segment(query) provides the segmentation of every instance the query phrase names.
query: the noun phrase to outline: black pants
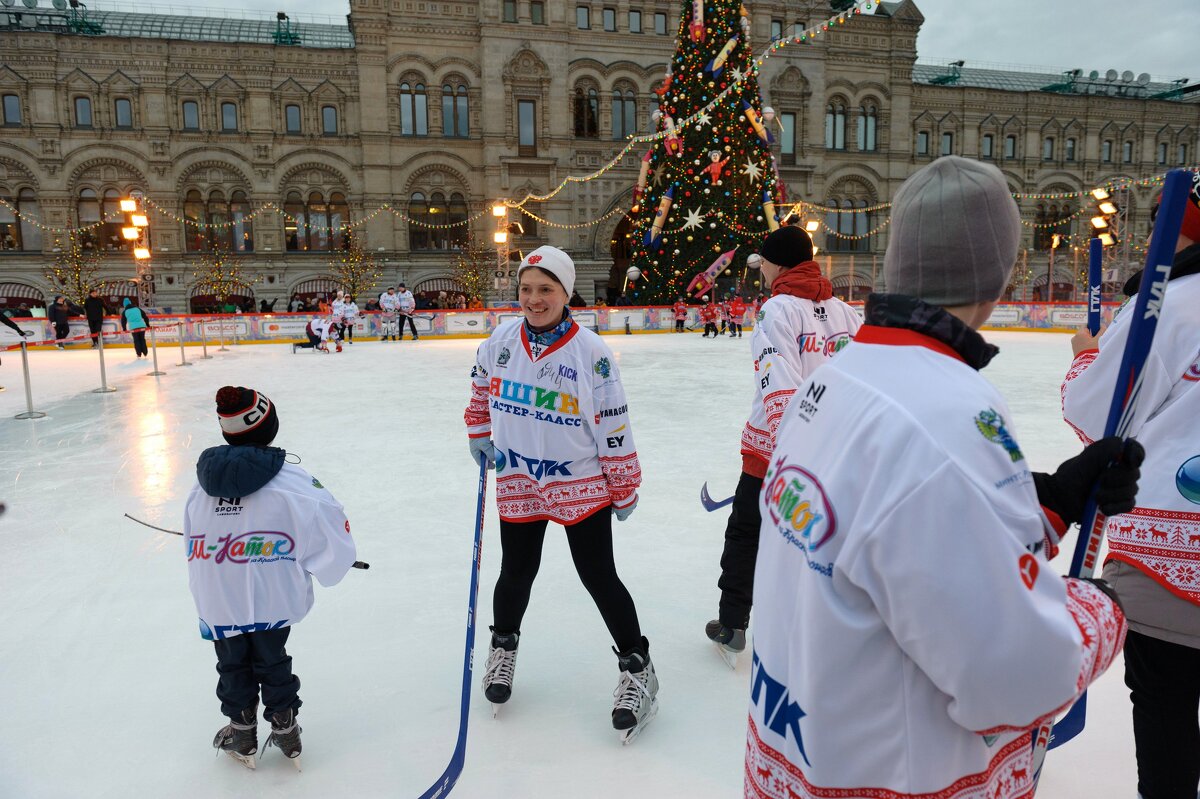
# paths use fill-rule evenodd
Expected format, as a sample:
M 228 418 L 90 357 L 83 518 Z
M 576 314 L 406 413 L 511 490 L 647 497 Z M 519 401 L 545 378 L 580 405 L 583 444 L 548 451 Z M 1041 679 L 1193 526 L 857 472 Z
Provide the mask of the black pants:
M 684 332 L 684 320 L 675 320 L 675 332 Z
M 731 322 L 729 326 L 730 336 L 741 336 L 742 332 L 742 325 L 739 323 L 735 323 Z
M 231 638 L 214 641 L 219 678 L 216 691 L 224 716 L 237 719 L 242 710 L 253 707 L 258 701 L 260 689 L 266 718 L 270 719 L 273 714 L 291 708 L 298 710 L 302 704 L 298 696 L 301 681 L 292 672 L 292 659 L 284 650 L 290 631 L 290 627 L 242 634 Z
M 415 321 L 411 315 L 401 314 L 399 316 L 399 327 L 398 331 L 400 339 L 403 338 L 405 327 L 406 321 L 411 329 L 413 338 L 416 339 L 418 336 L 415 326 Z
M 56 340 L 60 341 L 68 337 L 69 333 L 69 323 L 65 322 L 56 322 L 54 324 Z
M 339 326 L 339 335 L 342 340 L 351 340 L 353 336 L 353 325 L 351 324 L 344 323 Z
M 322 342 L 321 338 L 316 334 L 306 331 L 308 340 L 307 343 L 299 343 L 295 346 L 299 348 L 310 348 L 315 349 L 319 348 Z
M 576 524 L 565 526 L 569 547 L 576 570 L 584 586 L 592 597 L 618 649 L 623 652 L 641 645 L 641 633 L 634 602 L 616 572 L 612 543 L 612 511 L 605 507 Z M 501 520 L 502 561 L 500 575 L 495 587 L 493 600 L 494 630 L 500 634 L 510 634 L 519 630 L 529 602 L 532 585 L 539 569 L 547 521 L 518 523 Z
M 1124 680 L 1131 691 L 1133 724 L 1138 768 L 1138 789 L 1143 799 L 1195 799 L 1200 778 L 1200 727 L 1197 716 L 1200 705 L 1200 650 L 1150 637 L 1130 630 L 1124 648 L 1126 672 Z
M 148 355 L 148 349 L 145 338 L 146 335 L 144 330 L 140 330 L 131 332 L 136 355 L 143 356 Z
M 715 323 L 711 322 L 705 323 L 704 336 L 707 337 L 711 331 L 712 336 L 715 337 L 719 334 Z
M 93 319 L 88 318 L 88 324 L 93 344 L 95 344 L 98 334 L 101 332 L 103 321 L 102 319 Z
M 721 576 L 718 582 L 721 593 L 718 617 L 722 624 L 732 628 L 744 629 L 748 627 L 753 597 L 754 573 L 759 543 L 761 520 L 758 503 L 763 480 L 743 472 L 739 480 L 725 533 L 725 543 L 721 561 Z

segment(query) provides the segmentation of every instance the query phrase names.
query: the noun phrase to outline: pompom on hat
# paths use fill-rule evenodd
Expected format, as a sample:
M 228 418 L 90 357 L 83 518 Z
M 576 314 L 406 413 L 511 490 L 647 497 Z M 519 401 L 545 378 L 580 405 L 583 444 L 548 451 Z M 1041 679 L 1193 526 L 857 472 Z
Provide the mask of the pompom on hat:
M 279 423 L 276 407 L 265 395 L 255 390 L 243 387 L 223 386 L 216 394 L 216 402 L 219 421 L 224 439 L 231 445 L 269 445 L 277 435 Z

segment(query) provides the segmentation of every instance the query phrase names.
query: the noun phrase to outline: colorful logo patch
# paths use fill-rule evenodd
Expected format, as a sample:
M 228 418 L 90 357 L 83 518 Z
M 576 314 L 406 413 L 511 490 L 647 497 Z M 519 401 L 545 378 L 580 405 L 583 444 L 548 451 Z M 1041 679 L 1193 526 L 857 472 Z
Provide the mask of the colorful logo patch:
M 606 358 L 602 358 L 594 364 L 594 372 L 603 379 L 610 377 L 611 371 L 611 366 L 609 360 Z
M 312 479 L 312 485 L 319 489 L 323 489 L 324 487 L 322 483 L 314 476 Z
M 1003 418 L 993 408 L 979 413 L 975 420 L 975 425 L 981 434 L 989 441 L 1002 446 L 1013 462 L 1021 461 L 1024 457 L 1017 444 L 1005 427 Z
M 510 360 L 511 354 L 508 348 L 502 348 L 497 360 L 500 366 L 505 366 L 508 362 Z
M 789 465 L 784 460 L 777 465 L 773 475 L 769 473 L 764 484 L 763 495 L 771 521 L 788 542 L 808 553 L 815 552 L 831 539 L 837 529 L 835 513 L 823 488 L 814 475 L 799 466 Z
M 189 537 L 189 549 L 188 560 L 211 560 L 218 565 L 227 562 L 238 564 L 274 562 L 280 560 L 294 560 L 295 541 L 289 534 L 277 531 L 253 531 L 234 536 L 227 535 L 220 537 L 214 545 L 208 545 L 204 535 Z

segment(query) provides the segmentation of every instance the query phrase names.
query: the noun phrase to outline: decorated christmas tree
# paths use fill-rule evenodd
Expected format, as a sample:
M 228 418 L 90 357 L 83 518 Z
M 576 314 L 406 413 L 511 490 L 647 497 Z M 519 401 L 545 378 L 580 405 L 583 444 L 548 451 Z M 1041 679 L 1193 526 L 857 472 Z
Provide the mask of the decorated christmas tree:
M 329 267 L 338 284 L 351 298 L 360 299 L 377 288 L 382 277 L 382 273 L 370 255 L 365 252 L 355 239 L 351 239 L 349 247 L 337 255 L 330 263 Z
M 472 234 L 451 266 L 451 274 L 455 281 L 461 286 L 469 301 L 477 300 L 483 301 L 487 292 L 492 288 L 492 274 L 497 269 L 496 250 L 492 247 L 486 246 Z
M 770 149 L 773 140 L 760 98 L 749 14 L 741 0 L 689 0 L 683 4 L 678 42 L 660 93 L 658 129 L 663 136 L 651 143 L 643 158 L 633 208 L 632 256 L 629 292 L 637 304 L 667 304 L 680 295 L 701 296 L 724 272 L 740 277 L 746 258 L 777 223 L 777 175 Z
M 222 247 L 215 247 L 202 255 L 198 267 L 193 274 L 195 281 L 193 285 L 196 294 L 213 296 L 218 312 L 224 310 L 231 297 L 247 294 L 251 285 L 259 280 L 259 276 L 247 276 L 240 262 L 230 256 L 229 250 Z
M 85 242 L 77 233 L 68 231 L 65 239 L 56 240 L 54 245 L 55 253 L 53 263 L 47 266 L 44 273 L 47 280 L 57 293 L 64 295 L 70 302 L 82 307 L 90 290 L 101 286 L 101 271 L 104 255 L 92 246 L 85 246 Z

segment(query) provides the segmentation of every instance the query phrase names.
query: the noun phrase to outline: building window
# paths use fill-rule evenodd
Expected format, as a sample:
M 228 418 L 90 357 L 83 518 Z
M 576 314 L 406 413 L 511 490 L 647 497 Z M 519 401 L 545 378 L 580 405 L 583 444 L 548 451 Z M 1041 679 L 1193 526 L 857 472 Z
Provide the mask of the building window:
M 299 134 L 302 132 L 301 121 L 301 110 L 299 105 L 290 104 L 285 107 L 285 117 L 286 133 L 291 134 Z
M 845 121 L 846 115 L 845 108 L 840 102 L 828 105 L 826 110 L 825 127 L 825 148 L 830 149 L 845 150 Z
M 633 134 L 636 129 L 636 99 L 632 90 L 627 90 L 624 94 L 619 90 L 614 90 L 612 94 L 612 112 L 613 134 L 614 140 L 621 140 Z
M 1187 152 L 1188 154 L 1187 144 L 1178 145 L 1177 159 L 1179 167 L 1187 165 Z
M 796 115 L 792 113 L 782 113 L 779 117 L 782 129 L 780 149 L 783 163 L 787 165 L 794 165 L 796 161 L 796 142 L 795 129 Z
M 285 250 L 297 252 L 309 250 L 307 221 L 303 199 L 299 192 L 293 191 L 288 193 L 284 205 L 284 216 Z
M 1123 163 L 1132 163 L 1133 159 L 1133 141 L 1123 141 L 1122 158 Z
M 218 189 L 211 192 L 208 198 L 206 209 L 207 234 L 210 246 L 213 250 L 226 251 L 232 250 L 231 233 L 228 215 L 228 207 L 223 192 Z
M 184 101 L 182 104 L 183 126 L 183 130 L 188 131 L 195 131 L 199 130 L 199 124 L 198 103 L 194 101 Z
M 575 136 L 583 138 L 598 138 L 598 91 L 594 88 L 589 88 L 585 94 L 583 88 L 577 88 L 575 92 L 573 109 L 574 127 Z
M 503 22 L 509 23 L 513 23 L 517 22 L 517 15 L 516 0 L 503 0 Z
M 667 14 L 659 12 L 654 14 L 654 27 L 656 35 L 667 35 Z
M 0 250 L 37 251 L 42 248 L 41 230 L 31 223 L 29 218 L 37 218 L 39 214 L 37 202 L 33 190 L 26 188 L 20 190 L 16 199 L 0 195 L 0 199 L 4 200 L 15 208 L 15 212 L 5 205 L 0 205 Z
M 254 251 L 253 228 L 253 222 L 248 201 L 245 193 L 241 191 L 236 191 L 232 194 L 229 206 L 230 235 L 233 252 L 248 253 Z
M 115 127 L 119 129 L 128 129 L 133 128 L 131 100 L 124 98 L 117 98 L 114 102 L 114 115 Z
M 518 105 L 518 156 L 535 156 L 537 152 L 536 119 L 536 102 L 529 100 L 519 100 Z
M 412 86 L 406 82 L 401 84 L 400 89 L 401 121 L 401 134 L 407 136 L 428 136 L 428 120 L 426 88 L 424 84 L 418 83 Z
M 1167 163 L 1168 151 L 1168 145 L 1164 142 L 1158 143 L 1157 152 L 1157 164 L 1164 165 Z
M 183 209 L 184 215 L 185 237 L 185 248 L 187 252 L 202 252 L 209 250 L 209 242 L 206 225 L 204 203 L 199 190 L 191 189 L 185 196 Z
M 530 8 L 531 16 L 531 23 L 541 25 L 546 24 L 545 19 L 545 6 L 543 0 L 531 0 Z
M 84 97 L 76 97 L 74 101 L 75 113 L 75 127 L 80 128 L 92 128 L 92 108 L 90 98 Z
M 590 9 L 586 6 L 577 6 L 576 10 L 577 24 L 577 28 L 584 30 L 590 29 Z
M 1113 144 L 1112 140 L 1104 140 L 1102 143 L 1102 147 L 1101 160 L 1106 163 L 1111 163 L 1113 158 Z
M 642 12 L 639 10 L 630 10 L 628 18 L 629 22 L 629 29 L 631 33 L 642 33 Z
M 877 151 L 877 109 L 870 104 L 859 108 L 859 121 L 857 133 L 857 148 L 862 151 Z
M 605 7 L 602 11 L 603 28 L 605 31 L 612 32 L 616 31 L 616 9 Z
M 1067 238 L 1072 235 L 1073 222 L 1071 218 L 1076 209 L 1069 202 L 1065 202 L 1061 205 L 1053 204 L 1037 204 L 1035 211 L 1035 223 L 1033 243 L 1035 249 L 1044 251 L 1052 249 L 1054 233 Z M 1068 296 L 1061 299 L 1069 299 Z
M 469 133 L 467 90 L 464 86 L 453 87 L 448 84 L 442 86 L 442 106 L 443 136 L 467 138 Z
M 994 157 L 994 138 L 993 134 L 986 134 L 982 136 L 981 149 L 981 158 L 990 159 Z
M 125 217 L 120 208 L 121 194 L 115 189 L 106 189 L 103 194 L 103 198 L 101 206 L 103 224 L 100 228 L 99 242 L 101 247 L 109 251 L 115 251 L 125 248 L 125 243 L 121 234 L 121 228 L 125 226 Z
M 953 133 L 947 132 L 943 132 L 941 138 L 941 146 L 940 155 L 944 156 L 953 154 Z
M 921 131 L 917 133 L 916 150 L 917 155 L 925 156 L 929 154 L 929 132 Z
M 235 132 L 238 130 L 237 107 L 236 103 L 230 102 L 223 102 L 221 105 L 221 128 L 222 132 Z
M 797 21 L 793 23 L 792 34 L 794 38 L 800 38 L 806 31 L 806 23 L 802 21 Z
M 829 199 L 826 204 L 831 209 L 837 209 L 841 212 L 831 210 L 826 214 L 825 224 L 827 231 L 825 239 L 826 250 L 832 252 L 864 252 L 870 250 L 871 242 L 867 234 L 870 229 L 870 213 L 864 210 L 867 206 L 866 200 L 836 199 Z
M 336 135 L 338 132 L 338 118 L 336 106 L 327 105 L 322 107 L 322 127 L 324 135 Z
M 1076 159 L 1076 150 L 1077 142 L 1075 138 L 1068 138 L 1066 141 L 1065 159 L 1069 162 L 1074 162 Z
M 1015 135 L 1009 135 L 1005 137 L 1004 146 L 1004 159 L 1012 159 L 1016 158 L 1016 151 L 1017 139 Z
M 1045 137 L 1043 143 L 1043 148 L 1042 157 L 1044 161 L 1052 161 L 1054 158 L 1054 151 L 1055 141 L 1054 137 Z
M 414 192 L 411 196 L 407 214 L 409 218 L 409 249 L 413 251 L 433 249 L 432 243 L 431 229 L 426 226 L 429 221 L 429 204 L 424 194 L 420 192 Z
M 19 126 L 22 122 L 20 100 L 19 96 L 14 94 L 7 94 L 3 96 L 2 109 L 3 107 L 3 124 L 6 126 Z
M 85 188 L 80 190 L 77 202 L 77 218 L 79 226 L 89 228 L 81 233 L 81 246 L 85 249 L 94 249 L 96 245 L 96 225 L 101 222 L 100 209 L 100 204 L 97 193 L 93 189 Z
M 770 36 L 772 40 L 776 40 L 782 37 L 783 21 L 778 19 L 772 19 L 770 26 Z

